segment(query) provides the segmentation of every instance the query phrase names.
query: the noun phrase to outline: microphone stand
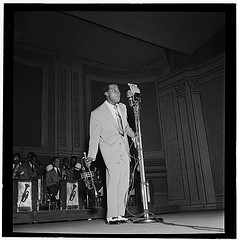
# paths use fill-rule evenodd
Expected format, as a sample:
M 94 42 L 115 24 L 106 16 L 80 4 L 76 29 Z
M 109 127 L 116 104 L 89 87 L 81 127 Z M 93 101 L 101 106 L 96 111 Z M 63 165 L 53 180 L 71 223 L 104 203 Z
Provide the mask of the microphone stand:
M 138 153 L 139 164 L 140 172 L 141 185 L 142 199 L 143 204 L 144 218 L 137 219 L 132 222 L 135 223 L 152 223 L 157 222 L 159 221 L 155 218 L 151 218 L 149 217 L 148 200 L 147 190 L 145 176 L 144 160 L 143 156 L 142 139 L 141 135 L 140 116 L 140 108 L 139 103 L 141 100 L 141 98 L 137 98 L 137 100 L 133 100 L 135 99 L 131 97 L 129 99 L 129 103 L 131 107 L 133 107 L 134 114 L 135 118 L 136 136 L 137 140 L 136 142 L 136 146 Z

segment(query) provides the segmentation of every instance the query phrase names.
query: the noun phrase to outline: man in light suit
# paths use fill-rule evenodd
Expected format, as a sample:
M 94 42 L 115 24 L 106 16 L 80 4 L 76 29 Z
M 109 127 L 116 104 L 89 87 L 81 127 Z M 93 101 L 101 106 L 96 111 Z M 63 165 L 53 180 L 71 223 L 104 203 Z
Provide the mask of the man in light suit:
M 107 199 L 107 218 L 106 220 L 108 224 L 116 224 L 130 221 L 124 216 L 127 199 L 127 194 L 129 186 L 129 173 L 130 157 L 128 139 L 127 135 L 133 139 L 135 138 L 135 133 L 130 127 L 127 121 L 127 112 L 126 105 L 120 102 L 120 91 L 117 84 L 113 83 L 109 83 L 104 87 L 103 93 L 106 98 L 105 102 L 93 111 L 91 112 L 90 123 L 90 137 L 87 161 L 90 166 L 92 161 L 95 161 L 99 146 L 106 166 L 106 177 Z

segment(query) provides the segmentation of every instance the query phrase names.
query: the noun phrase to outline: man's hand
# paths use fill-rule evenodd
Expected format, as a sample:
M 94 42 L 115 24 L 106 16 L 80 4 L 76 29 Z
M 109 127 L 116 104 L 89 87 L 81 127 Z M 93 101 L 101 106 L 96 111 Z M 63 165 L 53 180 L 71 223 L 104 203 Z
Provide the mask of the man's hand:
M 137 137 L 138 137 L 136 133 L 132 139 L 133 143 L 134 143 L 134 147 L 137 148 L 137 141 L 138 143 Z
M 87 167 L 90 167 L 91 163 L 95 160 L 91 157 L 86 157 L 85 159 L 85 163 Z

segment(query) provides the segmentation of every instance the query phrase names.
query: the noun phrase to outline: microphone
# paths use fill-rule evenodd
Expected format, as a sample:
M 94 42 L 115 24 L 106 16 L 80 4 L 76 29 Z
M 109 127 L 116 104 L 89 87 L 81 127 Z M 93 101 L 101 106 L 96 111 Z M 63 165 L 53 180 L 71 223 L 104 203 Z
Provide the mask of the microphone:
M 133 94 L 131 90 L 128 90 L 127 93 L 127 97 L 129 101 L 129 105 L 132 106 L 133 106 Z

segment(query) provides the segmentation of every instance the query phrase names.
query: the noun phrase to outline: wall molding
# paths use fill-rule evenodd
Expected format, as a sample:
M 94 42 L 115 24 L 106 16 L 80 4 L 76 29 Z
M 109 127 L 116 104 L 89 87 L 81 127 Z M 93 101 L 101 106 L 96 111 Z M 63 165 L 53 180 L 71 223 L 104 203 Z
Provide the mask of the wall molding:
M 157 86 L 159 91 L 167 89 L 175 85 L 179 85 L 184 82 L 198 81 L 200 82 L 205 81 L 209 81 L 210 77 L 214 78 L 214 74 L 216 74 L 220 76 L 224 75 L 225 67 L 225 54 L 221 53 L 209 60 L 198 65 L 195 65 L 187 66 L 162 78 L 158 81 L 157 82 Z
M 100 76 L 92 74 L 87 73 L 85 79 L 86 77 L 86 81 L 97 81 L 107 83 L 114 82 L 118 82 L 123 84 L 132 83 L 142 83 L 153 82 L 158 80 L 158 75 L 154 75 L 142 77 L 127 78 L 113 77 L 108 77 Z
M 153 158 L 151 159 L 158 158 L 164 158 L 164 152 L 162 151 L 144 151 L 143 153 L 145 158 L 148 159 Z

